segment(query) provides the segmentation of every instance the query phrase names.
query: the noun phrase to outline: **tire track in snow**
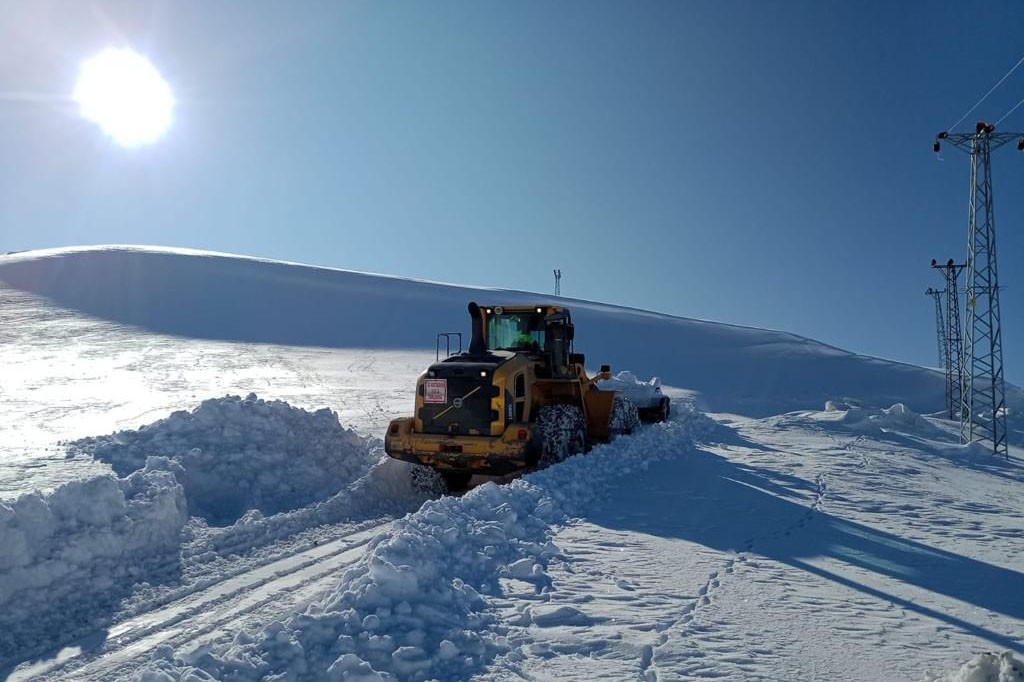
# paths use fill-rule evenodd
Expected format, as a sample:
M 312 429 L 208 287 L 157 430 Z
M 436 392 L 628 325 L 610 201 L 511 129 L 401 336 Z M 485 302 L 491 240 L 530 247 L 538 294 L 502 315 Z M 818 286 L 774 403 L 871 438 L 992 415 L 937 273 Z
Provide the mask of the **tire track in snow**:
M 166 643 L 178 649 L 191 643 L 238 631 L 248 624 L 260 624 L 317 596 L 323 589 L 320 580 L 358 561 L 364 554 L 366 545 L 388 527 L 389 523 L 347 535 L 232 577 L 151 611 L 140 614 L 116 625 L 107 632 L 104 644 L 98 651 L 86 651 L 84 642 L 66 647 L 53 659 L 17 669 L 7 678 L 7 682 L 18 682 L 31 679 L 120 679 L 146 660 L 155 647 Z

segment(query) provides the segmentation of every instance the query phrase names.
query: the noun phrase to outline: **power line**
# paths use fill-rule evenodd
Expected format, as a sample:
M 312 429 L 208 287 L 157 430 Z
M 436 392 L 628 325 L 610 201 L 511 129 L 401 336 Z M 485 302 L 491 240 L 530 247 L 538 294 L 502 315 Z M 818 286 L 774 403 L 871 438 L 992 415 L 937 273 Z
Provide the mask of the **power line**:
M 964 120 L 998 88 L 1024 61 L 1024 55 L 980 100 L 979 100 L 952 125 L 945 130 L 953 130 Z
M 1024 99 L 1022 99 L 994 124 L 998 125 L 1010 115 L 1018 108 L 1024 103 Z

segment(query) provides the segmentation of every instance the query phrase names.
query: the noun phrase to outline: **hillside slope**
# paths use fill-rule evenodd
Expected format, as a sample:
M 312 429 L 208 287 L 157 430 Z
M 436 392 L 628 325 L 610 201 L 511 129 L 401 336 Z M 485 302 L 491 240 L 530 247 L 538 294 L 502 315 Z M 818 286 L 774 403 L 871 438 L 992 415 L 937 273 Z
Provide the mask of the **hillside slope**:
M 116 246 L 58 249 L 0 256 L 0 285 L 48 298 L 59 306 L 106 320 L 169 335 L 240 342 L 338 348 L 429 349 L 437 331 L 468 329 L 465 306 L 469 300 L 494 303 L 551 300 L 555 297 L 519 291 L 458 286 L 197 251 Z M 593 366 L 606 362 L 645 375 L 659 375 L 669 385 L 699 391 L 707 408 L 760 417 L 796 409 L 820 408 L 826 399 L 861 398 L 881 406 L 902 400 L 923 413 L 942 409 L 943 377 L 933 370 L 851 353 L 795 335 L 677 317 L 580 300 L 560 299 L 571 306 L 577 326 L 578 345 Z M 1020 394 L 1014 390 L 1010 403 L 1019 404 Z

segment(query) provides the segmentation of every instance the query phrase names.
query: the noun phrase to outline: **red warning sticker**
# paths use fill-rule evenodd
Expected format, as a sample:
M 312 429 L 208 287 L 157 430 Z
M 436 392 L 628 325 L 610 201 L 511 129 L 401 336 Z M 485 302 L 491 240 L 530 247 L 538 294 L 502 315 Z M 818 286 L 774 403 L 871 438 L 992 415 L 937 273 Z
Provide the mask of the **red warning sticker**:
M 424 403 L 439 403 L 443 404 L 447 402 L 447 379 L 426 379 L 424 383 Z

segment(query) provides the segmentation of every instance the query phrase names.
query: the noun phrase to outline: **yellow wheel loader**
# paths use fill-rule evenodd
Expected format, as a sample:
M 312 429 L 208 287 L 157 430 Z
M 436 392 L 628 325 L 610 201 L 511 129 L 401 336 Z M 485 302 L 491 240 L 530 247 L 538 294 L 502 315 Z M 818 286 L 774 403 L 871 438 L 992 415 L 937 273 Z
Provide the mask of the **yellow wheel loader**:
M 597 381 L 610 378 L 610 368 L 605 364 L 594 378 L 586 376 L 584 356 L 573 352 L 574 328 L 569 310 L 556 304 L 484 306 L 469 303 L 472 331 L 468 352 L 461 352 L 461 333 L 438 334 L 436 361 L 417 380 L 414 416 L 392 420 L 385 437 L 385 450 L 391 457 L 436 470 L 450 492 L 465 489 L 474 474 L 501 476 L 560 461 L 616 434 L 630 432 L 639 422 L 636 407 L 610 390 L 599 390 Z M 459 352 L 451 353 L 452 342 L 458 339 Z M 442 338 L 446 357 L 441 359 Z

